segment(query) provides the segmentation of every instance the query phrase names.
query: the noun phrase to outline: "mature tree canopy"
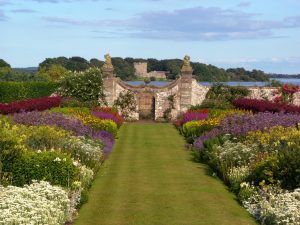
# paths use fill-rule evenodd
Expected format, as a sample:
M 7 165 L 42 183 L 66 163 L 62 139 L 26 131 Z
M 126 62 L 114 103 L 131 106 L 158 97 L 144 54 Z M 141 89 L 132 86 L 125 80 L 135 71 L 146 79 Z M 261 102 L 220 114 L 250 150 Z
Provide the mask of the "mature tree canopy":
M 0 59 L 0 68 L 3 67 L 7 67 L 11 68 L 10 64 L 9 64 L 5 61 L 2 59 Z

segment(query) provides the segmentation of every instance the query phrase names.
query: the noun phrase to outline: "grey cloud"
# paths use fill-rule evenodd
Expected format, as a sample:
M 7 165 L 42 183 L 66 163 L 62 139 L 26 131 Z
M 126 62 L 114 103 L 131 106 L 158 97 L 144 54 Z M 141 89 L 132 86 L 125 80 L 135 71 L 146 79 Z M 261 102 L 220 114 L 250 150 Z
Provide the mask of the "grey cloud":
M 13 9 L 15 10 L 11 10 L 11 12 L 16 13 L 35 13 L 36 11 L 35 10 L 27 9 Z
M 4 12 L 0 10 L 0 23 L 2 21 L 6 21 L 7 19 L 7 18 L 4 13 Z
M 0 0 L 0 6 L 11 5 L 12 3 L 7 0 Z
M 190 8 L 171 11 L 165 11 L 147 12 L 138 14 L 133 18 L 121 20 L 78 20 L 66 18 L 52 17 L 45 17 L 44 20 L 53 23 L 59 24 L 96 27 L 101 29 L 108 28 L 113 29 L 122 28 L 127 30 L 119 31 L 120 37 L 126 36 L 133 38 L 158 39 L 163 39 L 179 41 L 191 41 L 204 40 L 208 41 L 221 40 L 250 39 L 267 38 L 279 38 L 274 33 L 277 29 L 299 27 L 300 25 L 300 17 L 290 17 L 281 21 L 267 20 L 260 20 L 256 19 L 257 15 L 236 10 L 226 10 L 216 7 L 207 8 L 201 7 Z
M 247 7 L 251 6 L 251 2 L 247 1 L 243 2 L 242 2 L 237 5 L 237 7 Z

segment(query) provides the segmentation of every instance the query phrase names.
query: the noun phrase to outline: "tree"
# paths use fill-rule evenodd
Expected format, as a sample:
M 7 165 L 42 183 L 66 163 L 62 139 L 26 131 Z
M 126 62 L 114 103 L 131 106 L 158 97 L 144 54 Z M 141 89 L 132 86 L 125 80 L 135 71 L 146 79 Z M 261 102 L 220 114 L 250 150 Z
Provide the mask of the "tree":
M 2 59 L 0 59 L 0 68 L 5 67 L 11 68 L 10 64 L 9 64 L 5 61 Z
M 71 71 L 84 71 L 91 67 L 90 66 L 89 62 L 85 59 L 80 57 L 70 57 L 65 67 L 67 69 Z
M 58 81 L 62 78 L 68 74 L 68 70 L 64 67 L 62 65 L 52 64 L 49 69 L 43 68 L 42 67 L 39 71 L 39 75 L 47 80 L 54 81 Z
M 99 60 L 95 58 L 92 58 L 89 63 L 90 63 L 91 68 L 92 67 L 101 68 L 103 66 L 104 62 Z

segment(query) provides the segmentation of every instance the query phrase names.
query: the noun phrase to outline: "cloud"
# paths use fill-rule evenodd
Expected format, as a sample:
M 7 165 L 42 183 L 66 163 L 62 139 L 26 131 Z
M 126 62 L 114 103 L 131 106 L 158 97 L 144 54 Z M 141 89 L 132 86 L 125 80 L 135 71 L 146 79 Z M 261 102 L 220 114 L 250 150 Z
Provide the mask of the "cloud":
M 0 6 L 10 5 L 13 3 L 11 3 L 7 0 L 0 0 Z
M 242 2 L 237 5 L 237 7 L 243 7 L 241 8 L 246 7 L 250 7 L 251 6 L 251 2 L 245 1 L 246 2 Z
M 30 9 L 13 9 L 15 10 L 11 10 L 11 12 L 16 13 L 34 13 L 37 11 Z
M 79 1 L 77 2 L 82 2 L 95 1 L 93 2 L 100 1 L 111 1 L 109 0 L 30 0 L 33 1 L 40 3 L 57 3 L 66 2 L 70 2 L 68 3 Z
M 7 19 L 7 18 L 2 10 L 0 10 L 0 23 L 2 21 L 6 21 Z
M 270 20 L 261 20 L 257 19 L 257 14 L 246 13 L 239 10 L 222 9 L 217 7 L 204 8 L 206 7 L 195 7 L 171 11 L 154 11 L 137 14 L 132 18 L 120 20 L 79 20 L 67 18 L 53 17 L 44 17 L 43 19 L 51 23 L 79 26 L 85 26 L 102 29 L 122 29 L 119 33 L 121 37 L 125 36 L 132 38 L 156 39 L 180 41 L 196 41 L 203 40 L 207 41 L 224 40 L 249 39 L 276 38 L 283 37 L 274 34 L 274 31 L 284 28 L 294 28 L 300 26 L 300 17 L 290 17 L 280 21 Z

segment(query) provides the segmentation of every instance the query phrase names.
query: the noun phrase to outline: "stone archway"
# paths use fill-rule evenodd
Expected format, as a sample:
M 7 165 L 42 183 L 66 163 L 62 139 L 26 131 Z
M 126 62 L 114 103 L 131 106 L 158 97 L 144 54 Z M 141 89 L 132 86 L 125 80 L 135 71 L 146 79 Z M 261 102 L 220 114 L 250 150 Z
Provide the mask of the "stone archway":
M 140 92 L 138 94 L 139 116 L 140 119 L 154 119 L 155 117 L 155 100 L 154 93 L 150 92 Z
M 199 85 L 196 80 L 192 76 L 193 71 L 190 62 L 190 58 L 187 56 L 185 57 L 181 71 L 181 76 L 176 80 L 163 87 L 159 87 L 148 85 L 133 86 L 126 83 L 116 77 L 112 63 L 109 55 L 105 55 L 106 61 L 102 68 L 103 78 L 103 90 L 107 104 L 111 107 L 122 91 L 132 91 L 134 95 L 137 104 L 136 111 L 132 112 L 131 119 L 145 119 L 164 120 L 164 113 L 168 110 L 174 120 L 181 112 L 185 112 L 191 105 L 201 104 L 209 88 Z M 170 103 L 169 96 L 177 96 L 170 109 Z

